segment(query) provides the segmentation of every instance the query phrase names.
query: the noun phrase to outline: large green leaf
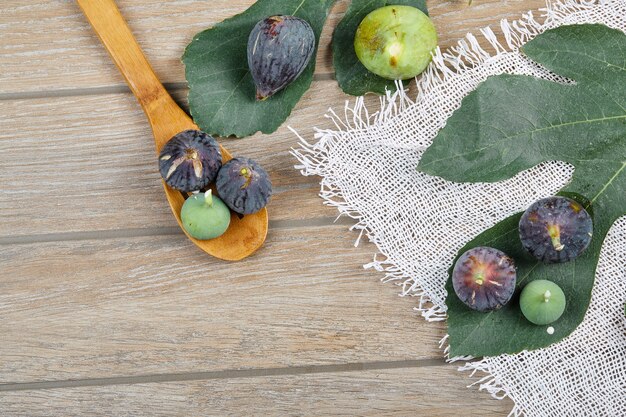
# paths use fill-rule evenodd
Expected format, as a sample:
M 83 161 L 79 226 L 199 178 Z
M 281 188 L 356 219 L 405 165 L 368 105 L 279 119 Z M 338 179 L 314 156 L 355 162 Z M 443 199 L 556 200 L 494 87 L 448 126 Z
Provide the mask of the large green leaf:
M 392 91 L 396 89 L 394 81 L 388 80 L 369 72 L 358 59 L 354 50 L 354 37 L 358 26 L 365 16 L 375 9 L 389 5 L 406 5 L 415 7 L 428 14 L 425 0 L 352 0 L 350 5 L 344 17 L 334 31 L 332 40 L 333 60 L 337 81 L 344 92 L 351 95 L 360 96 L 370 92 L 384 95 L 386 90 Z
M 196 35 L 186 49 L 182 59 L 185 65 L 187 79 L 189 86 L 189 103 L 192 116 L 201 129 L 209 133 L 221 136 L 247 136 L 257 132 L 270 133 L 275 131 L 287 118 L 296 104 L 311 84 L 316 61 L 313 58 L 307 68 L 295 82 L 266 101 L 260 102 L 255 101 L 255 87 L 247 63 L 247 41 L 249 33 L 257 22 L 271 15 L 294 15 L 309 22 L 315 32 L 317 43 L 329 10 L 335 0 L 259 0 L 243 13 L 226 20 Z
M 461 107 L 450 118 L 423 156 L 418 168 L 423 172 L 457 182 L 492 182 L 505 179 L 544 161 L 557 160 L 566 161 L 576 167 L 572 180 L 562 191 L 586 196 L 586 206 L 593 210 L 594 234 L 590 247 L 583 256 L 567 264 L 547 265 L 533 261 L 521 249 L 517 232 L 518 215 L 504 221 L 483 233 L 472 242 L 470 246 L 487 245 L 504 250 L 517 260 L 520 286 L 537 279 L 548 279 L 559 283 L 566 293 L 568 304 L 564 316 L 553 325 L 556 331 L 552 336 L 547 333 L 545 326 L 530 326 L 522 316 L 515 299 L 505 309 L 487 314 L 473 313 L 456 300 L 449 288 L 448 306 L 451 355 L 494 355 L 544 347 L 561 339 L 573 331 L 582 320 L 589 303 L 601 247 L 607 232 L 616 219 L 626 214 L 626 34 L 600 25 L 576 25 L 562 27 L 545 32 L 526 44 L 523 50 L 527 56 L 554 72 L 575 81 L 575 84 L 562 84 L 525 76 L 502 75 L 489 78 L 463 100 Z

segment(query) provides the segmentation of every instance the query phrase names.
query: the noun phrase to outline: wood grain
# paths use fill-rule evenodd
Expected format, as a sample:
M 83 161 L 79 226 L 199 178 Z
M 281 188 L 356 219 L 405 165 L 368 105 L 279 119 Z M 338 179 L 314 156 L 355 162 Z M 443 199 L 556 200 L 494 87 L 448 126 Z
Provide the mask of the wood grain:
M 122 79 L 92 32 L 74 1 L 68 0 L 45 2 L 34 0 L 5 0 L 0 3 L 0 26 L 3 36 L 0 47 L 0 94 L 13 94 L 51 90 L 108 87 L 123 84 Z M 160 79 L 168 83 L 184 83 L 184 68 L 180 61 L 183 50 L 194 34 L 246 9 L 254 0 L 213 0 L 209 2 L 198 0 L 167 2 L 159 0 L 119 0 L 118 5 Z M 440 48 L 446 49 L 467 33 L 487 25 L 496 25 L 502 18 L 519 19 L 521 12 L 545 6 L 545 0 L 474 0 L 471 6 L 464 0 L 444 1 L 430 0 L 427 5 L 440 36 Z M 332 30 L 342 18 L 350 1 L 339 0 L 333 8 L 320 39 L 320 51 L 317 58 L 317 74 L 333 74 L 330 47 Z
M 229 263 L 215 260 L 189 244 L 183 235 L 53 242 L 5 246 L 0 253 L 0 305 L 2 342 L 0 346 L 0 383 L 7 383 L 250 368 L 266 368 L 353 362 L 441 358 L 438 342 L 445 333 L 442 323 L 422 323 L 414 316 L 412 298 L 399 299 L 396 287 L 379 284 L 379 273 L 359 267 L 372 259 L 373 245 L 353 248 L 354 236 L 340 226 L 271 229 L 268 241 L 255 255 L 241 262 Z
M 176 225 L 163 194 L 150 130 L 142 112 L 130 93 L 0 101 L 0 159 L 0 237 L 93 230 L 109 230 Z M 234 155 L 248 156 L 260 162 L 269 173 L 276 191 L 268 208 L 272 220 L 337 217 L 336 210 L 325 207 L 317 196 L 319 189 L 318 178 L 301 176 L 293 167 L 298 162 L 289 152 L 299 141 L 285 124 L 273 135 L 257 135 L 244 139 L 221 139 Z M 313 135 L 313 126 L 330 128 L 331 122 L 321 116 L 341 93 L 334 81 L 316 82 L 316 88 L 307 92 L 287 122 L 308 138 Z
M 31 417 L 58 415 L 75 415 L 131 417 L 176 416 L 298 416 L 306 415 L 327 416 L 446 416 L 489 417 L 506 415 L 512 406 L 511 401 L 495 401 L 485 393 L 465 388 L 466 376 L 457 372 L 453 366 L 329 373 L 169 383 L 124 385 L 10 392 L 0 395 L 0 408 L 5 415 Z

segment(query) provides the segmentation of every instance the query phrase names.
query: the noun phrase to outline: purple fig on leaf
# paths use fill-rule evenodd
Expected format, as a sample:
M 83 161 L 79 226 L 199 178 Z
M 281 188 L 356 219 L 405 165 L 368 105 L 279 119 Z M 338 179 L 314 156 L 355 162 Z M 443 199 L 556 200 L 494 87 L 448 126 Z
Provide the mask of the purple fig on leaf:
M 513 259 L 500 250 L 488 247 L 477 247 L 467 251 L 459 257 L 453 269 L 452 276 L 452 281 L 455 292 L 461 301 L 473 310 L 484 312 L 496 310 L 508 303 L 515 289 L 516 279 L 516 271 Z
M 257 100 L 265 100 L 287 86 L 300 76 L 307 66 L 315 50 L 315 35 L 310 25 L 304 20 L 294 16 L 271 16 L 257 23 L 249 35 L 247 49 L 248 65 L 257 90 L 256 95 Z
M 558 263 L 567 262 L 581 255 L 590 244 L 593 230 L 592 220 L 588 212 L 577 202 L 565 197 L 555 196 L 539 200 L 532 204 L 523 214 L 519 223 L 519 232 L 522 244 L 529 253 L 538 259 L 546 263 Z

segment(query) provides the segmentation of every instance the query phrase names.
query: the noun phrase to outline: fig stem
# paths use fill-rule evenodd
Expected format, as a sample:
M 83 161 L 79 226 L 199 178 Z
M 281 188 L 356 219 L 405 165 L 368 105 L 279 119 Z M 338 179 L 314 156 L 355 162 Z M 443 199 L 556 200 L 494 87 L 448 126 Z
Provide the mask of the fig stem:
M 550 290 L 546 290 L 544 294 L 544 302 L 547 303 L 549 302 L 551 297 L 551 293 Z
M 205 204 L 206 204 L 210 207 L 214 206 L 213 205 L 212 190 L 209 189 L 204 195 L 205 199 Z
M 556 251 L 560 251 L 564 249 L 564 245 L 561 243 L 559 235 L 555 237 L 552 237 L 551 241 L 553 246 Z
M 483 285 L 484 281 L 485 278 L 483 272 L 476 274 L 475 279 L 475 283 L 479 285 Z
M 556 251 L 560 251 L 564 249 L 564 245 L 561 243 L 560 238 L 560 231 L 558 226 L 550 225 L 552 226 L 548 226 L 548 232 L 553 246 Z
M 246 182 L 239 188 L 243 189 L 245 189 L 250 185 L 252 178 L 251 171 L 248 167 L 245 167 L 241 168 L 240 173 L 246 180 Z
M 393 58 L 397 60 L 397 56 L 400 55 L 403 49 L 402 44 L 398 42 L 393 42 L 389 47 L 389 53 Z

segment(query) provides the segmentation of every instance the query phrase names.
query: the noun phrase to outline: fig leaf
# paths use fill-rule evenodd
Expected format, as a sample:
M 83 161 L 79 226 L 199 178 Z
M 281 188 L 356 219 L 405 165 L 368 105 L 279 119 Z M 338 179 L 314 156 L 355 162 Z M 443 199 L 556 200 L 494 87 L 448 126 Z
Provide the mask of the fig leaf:
M 342 90 L 347 94 L 359 96 L 369 92 L 384 95 L 386 90 L 396 91 L 395 82 L 381 77 L 368 71 L 358 59 L 354 49 L 354 39 L 357 28 L 365 16 L 374 10 L 389 5 L 403 5 L 415 7 L 428 14 L 425 0 L 352 0 L 350 5 L 343 19 L 334 30 L 332 41 L 333 63 L 335 70 L 335 76 Z
M 571 79 L 576 83 L 563 84 L 527 76 L 501 75 L 490 77 L 462 101 L 462 105 L 450 118 L 421 159 L 418 170 L 456 182 L 493 182 L 505 179 L 545 161 L 562 160 L 576 167 L 572 180 L 561 192 L 565 195 L 578 194 L 589 199 L 585 206 L 593 208 L 594 235 L 591 244 L 585 253 L 575 260 L 562 264 L 543 264 L 528 257 L 522 249 L 517 230 L 518 215 L 506 219 L 477 237 L 468 246 L 492 246 L 507 253 L 516 260 L 518 267 L 518 287 L 536 279 L 548 279 L 560 285 L 568 298 L 564 315 L 553 325 L 555 332 L 551 335 L 546 332 L 546 326 L 533 326 L 522 317 L 515 295 L 511 303 L 499 311 L 483 314 L 470 311 L 455 297 L 448 282 L 448 328 L 451 355 L 491 356 L 541 348 L 563 339 L 580 324 L 589 305 L 598 260 L 603 241 L 612 224 L 626 213 L 626 33 L 597 24 L 585 24 L 559 27 L 545 32 L 526 44 L 522 50 L 527 56 L 555 73 Z
M 257 102 L 255 98 L 255 87 L 247 64 L 247 48 L 248 36 L 257 22 L 273 15 L 292 15 L 306 20 L 314 30 L 316 38 L 316 52 L 320 34 L 330 8 L 335 0 L 259 0 L 244 12 L 195 35 L 192 41 L 187 47 L 182 58 L 189 87 L 189 106 L 194 120 L 203 131 L 213 135 L 245 137 L 260 131 L 264 133 L 272 133 L 285 121 L 303 94 L 307 91 L 311 84 L 315 67 L 315 59 L 311 59 L 305 71 L 290 85 L 265 101 Z

